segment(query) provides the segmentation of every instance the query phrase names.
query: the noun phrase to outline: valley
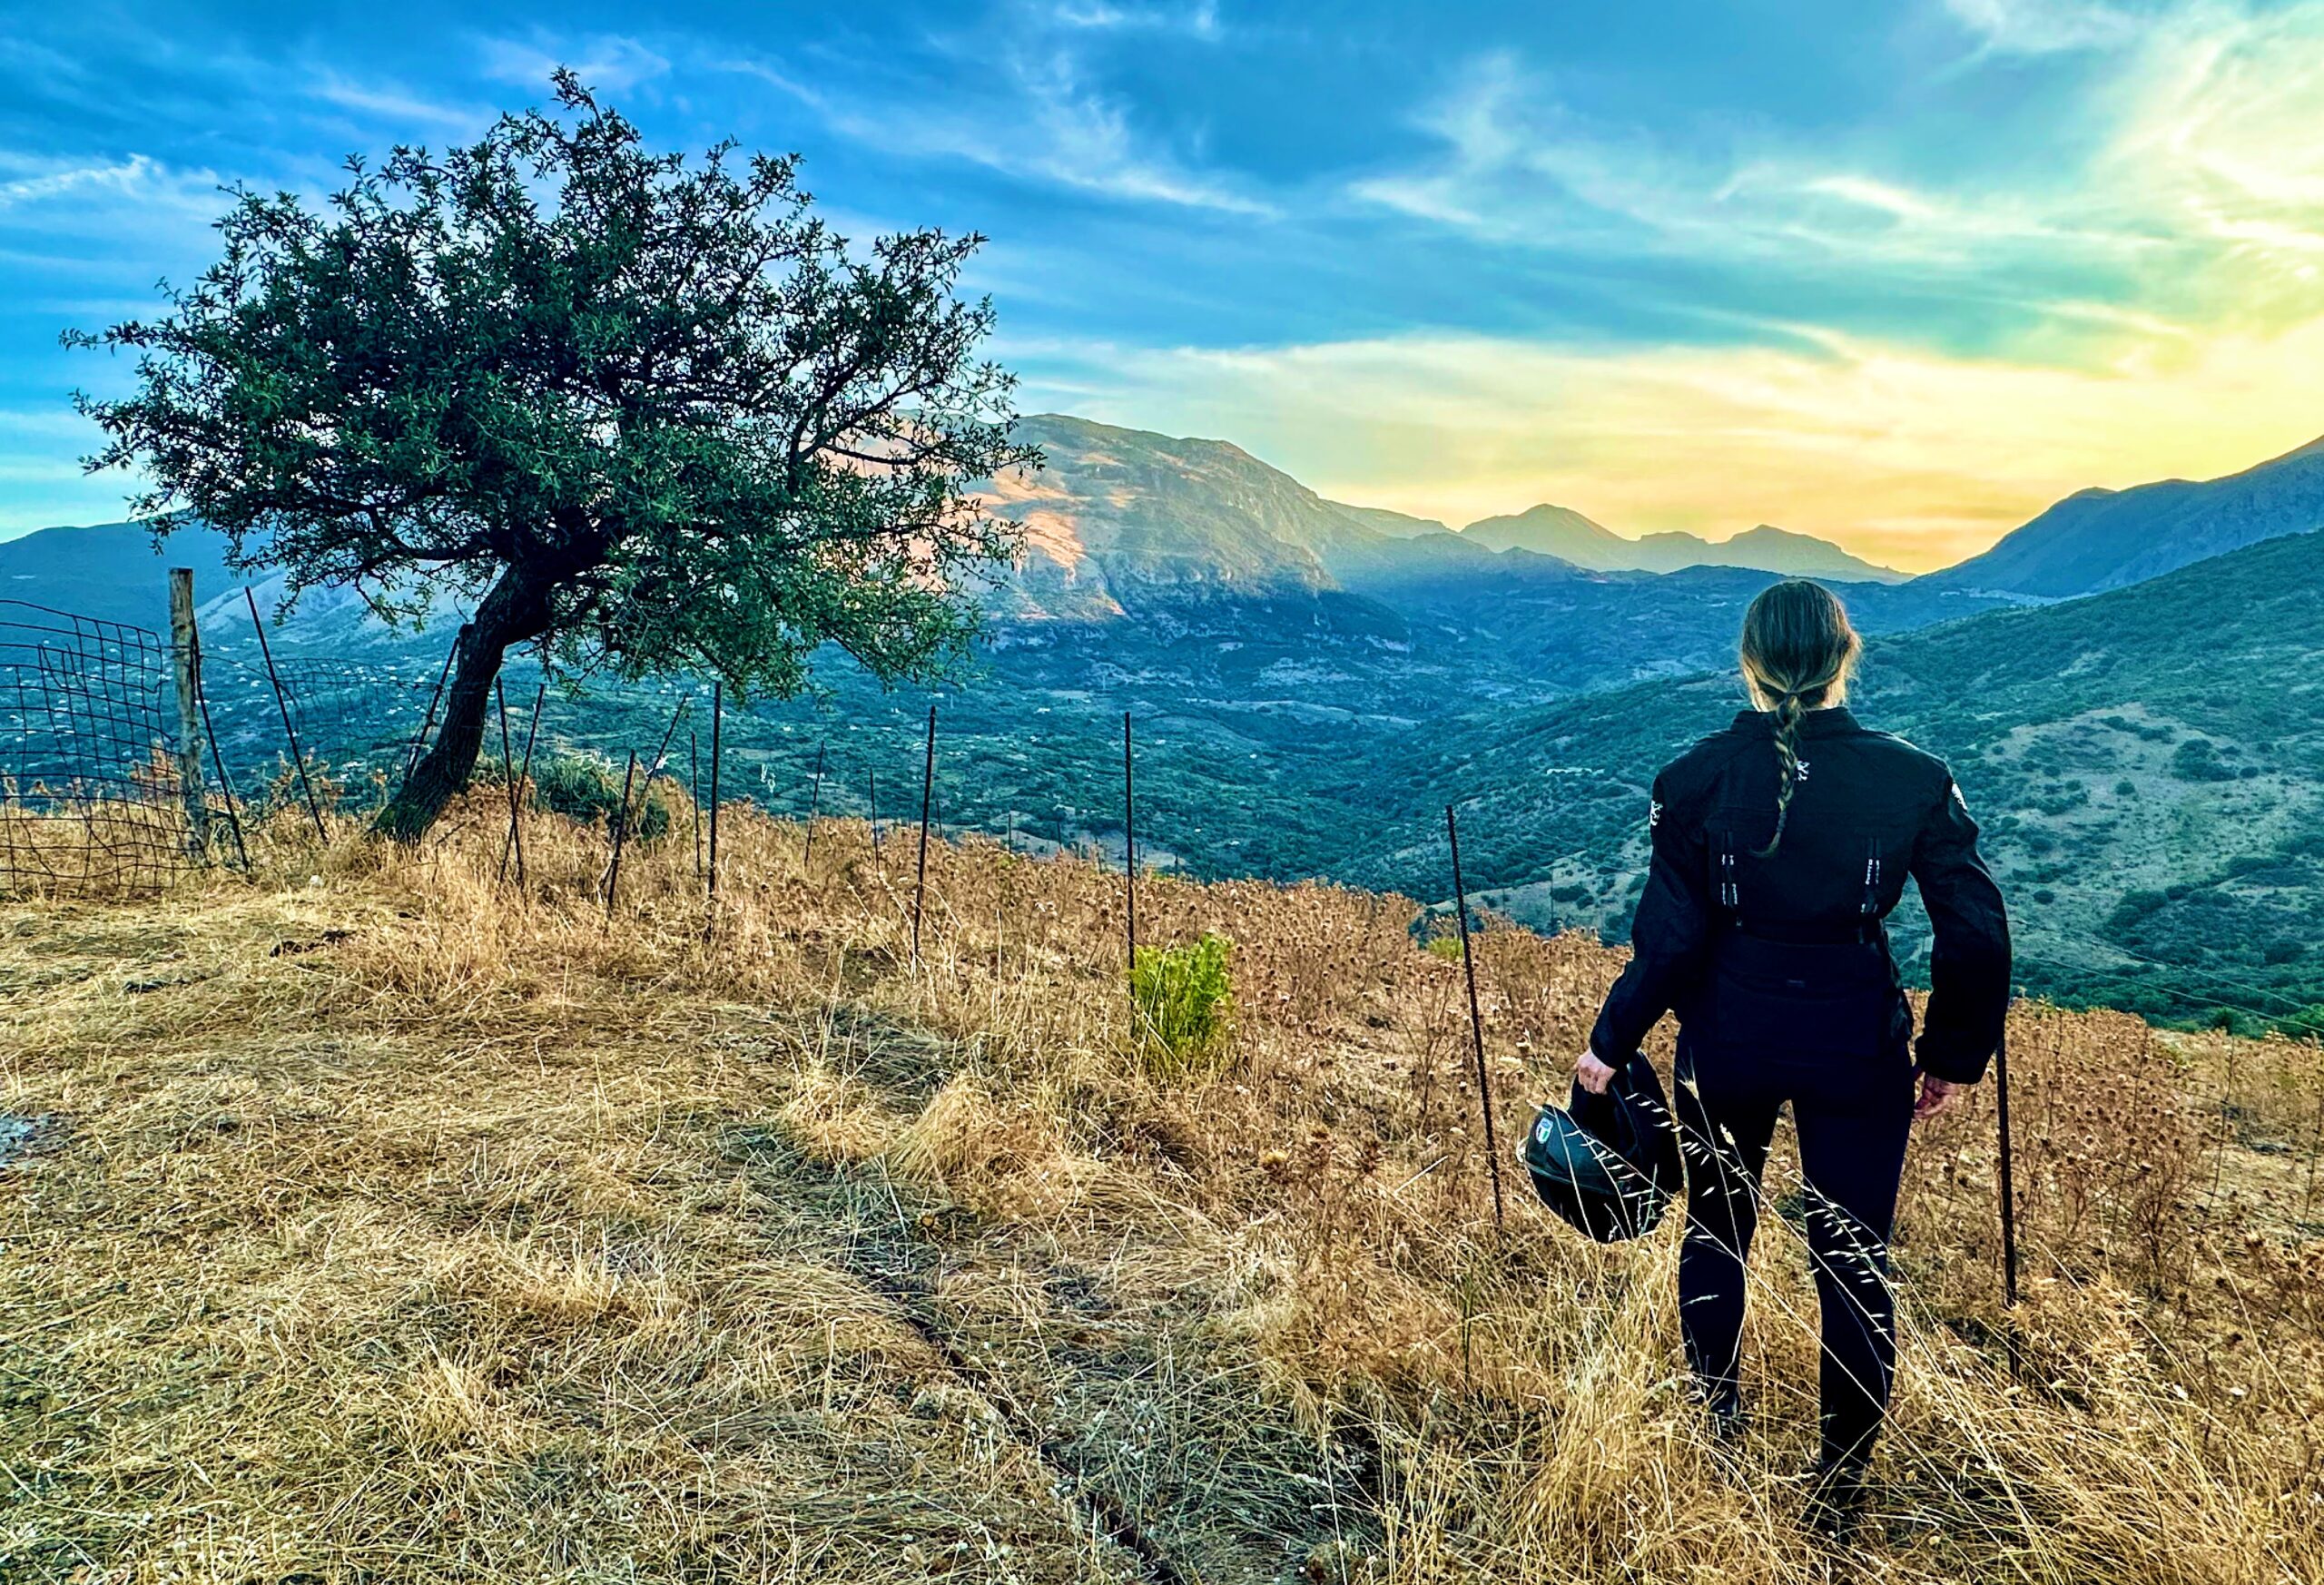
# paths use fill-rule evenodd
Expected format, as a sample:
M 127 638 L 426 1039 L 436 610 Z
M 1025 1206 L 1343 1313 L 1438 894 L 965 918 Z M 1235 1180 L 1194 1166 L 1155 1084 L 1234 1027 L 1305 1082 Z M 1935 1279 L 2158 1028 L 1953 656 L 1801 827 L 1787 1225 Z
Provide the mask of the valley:
M 1462 531 L 1329 500 L 1238 448 L 1045 416 L 1021 426 L 1049 458 L 1040 473 L 995 482 L 990 499 L 1026 530 L 1023 561 L 985 593 L 990 629 L 968 665 L 938 685 L 883 690 L 840 655 L 826 656 L 809 697 L 743 704 L 727 717 L 728 788 L 783 813 L 914 815 L 928 709 L 940 720 L 933 812 L 940 830 L 992 833 L 1029 852 L 1121 852 L 1120 720 L 1135 719 L 1144 861 L 1201 877 L 1324 878 L 1438 901 L 1449 892 L 1441 812 L 1458 804 L 1476 901 L 1526 924 L 1622 939 L 1640 880 L 1646 789 L 1656 768 L 1744 703 L 1728 667 L 1744 606 L 1776 573 L 1768 567 L 1594 568 L 1524 546 L 1612 535 L 1578 514 L 1546 507 Z M 1869 642 L 1858 713 L 1951 760 L 2013 900 L 2027 991 L 2177 1021 L 2309 1029 L 2324 1022 L 2313 966 L 2324 944 L 2324 843 L 2308 837 L 2324 783 L 2324 700 L 2309 679 L 2324 647 L 2324 454 L 2313 447 L 2221 482 L 2106 494 L 2111 517 L 2070 499 L 1965 567 L 1907 581 L 1834 581 Z M 309 750 L 356 775 L 393 760 L 330 738 L 357 721 L 417 731 L 458 609 L 447 601 L 418 634 L 383 628 L 359 599 L 310 595 L 271 639 L 283 666 L 340 689 L 308 730 Z M 282 745 L 243 603 L 214 536 L 175 538 L 166 561 L 196 566 L 221 740 L 246 783 L 279 783 Z M 42 533 L 0 546 L 0 578 L 49 604 L 157 626 L 163 560 L 129 527 Z M 696 699 L 670 774 L 700 759 L 706 680 L 639 684 L 568 676 L 547 693 L 543 753 L 596 759 L 615 783 L 629 751 L 651 757 L 680 698 Z M 2188 537 L 2146 533 L 2136 579 L 2108 552 L 2132 506 L 2159 499 Z M 539 674 L 519 660 L 506 679 L 512 707 L 530 701 Z M 1777 563 L 1823 542 L 1744 535 Z M 1910 899 L 1896 927 L 1907 962 L 1923 940 Z M 281 582 L 259 578 L 257 603 L 271 610 Z

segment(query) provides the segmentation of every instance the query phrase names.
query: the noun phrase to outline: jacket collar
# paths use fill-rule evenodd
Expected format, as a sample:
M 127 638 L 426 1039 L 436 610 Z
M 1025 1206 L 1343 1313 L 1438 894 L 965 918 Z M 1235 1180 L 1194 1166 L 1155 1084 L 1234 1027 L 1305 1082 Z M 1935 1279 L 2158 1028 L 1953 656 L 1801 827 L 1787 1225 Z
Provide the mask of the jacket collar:
M 1807 711 L 1801 718 L 1799 733 L 1802 737 L 1821 737 L 1856 732 L 1862 729 L 1852 714 L 1844 705 Z M 1772 737 L 1775 719 L 1772 712 L 1747 709 L 1738 714 L 1733 724 L 1735 729 Z

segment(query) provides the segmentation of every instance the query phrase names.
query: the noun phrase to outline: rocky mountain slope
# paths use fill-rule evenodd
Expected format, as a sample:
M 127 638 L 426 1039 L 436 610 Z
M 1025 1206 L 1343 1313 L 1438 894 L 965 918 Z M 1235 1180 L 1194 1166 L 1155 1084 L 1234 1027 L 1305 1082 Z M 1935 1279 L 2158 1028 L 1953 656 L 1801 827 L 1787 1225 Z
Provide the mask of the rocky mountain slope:
M 2067 497 L 2003 539 L 1991 551 L 1924 579 L 1932 586 L 2056 598 L 2123 586 L 2266 538 L 2324 527 L 2324 438 L 2239 473 L 2207 481 L 2165 480 L 2122 490 L 2086 489 Z

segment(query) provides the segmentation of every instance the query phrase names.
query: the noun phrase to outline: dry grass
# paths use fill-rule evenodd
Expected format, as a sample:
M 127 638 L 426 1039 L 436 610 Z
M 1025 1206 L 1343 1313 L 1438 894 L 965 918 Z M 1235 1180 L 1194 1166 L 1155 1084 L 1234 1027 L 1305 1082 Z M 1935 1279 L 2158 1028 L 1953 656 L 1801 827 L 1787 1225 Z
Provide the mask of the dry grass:
M 1603 1251 L 1553 1227 L 1511 1173 L 1508 1234 L 1494 1234 L 1455 963 L 1413 946 L 1408 904 L 1328 889 L 1149 882 L 1139 898 L 1146 940 L 1234 939 L 1237 1043 L 1215 1078 L 1158 1082 L 1137 1058 L 1122 986 L 1118 876 L 972 843 L 935 852 L 923 963 L 910 965 L 906 850 L 876 856 L 862 825 L 827 823 L 805 872 L 796 827 L 730 817 L 719 908 L 705 915 L 689 832 L 629 849 L 611 921 L 596 898 L 603 834 L 542 818 L 529 831 L 530 901 L 497 883 L 498 805 L 481 795 L 421 850 L 311 842 L 288 819 L 255 834 L 256 878 L 199 881 L 162 900 L 0 909 L 0 986 L 10 1006 L 0 1110 L 44 1120 L 0 1183 L 0 1580 L 154 1581 L 1334 1580 L 2298 1581 L 2324 1578 L 2324 1471 L 2310 1419 L 2324 1408 L 2316 1053 L 2307 1048 L 2160 1039 L 2132 1019 L 2024 1009 L 2012 1026 L 2028 1295 L 2002 1314 L 1987 1098 L 1917 1141 L 1897 1254 L 1907 1331 L 1896 1424 L 1880 1461 L 1883 1531 L 1838 1556 L 1799 1533 L 1797 1473 L 1812 1451 L 1813 1296 L 1791 1222 L 1766 1219 L 1748 1354 L 1758 1419 L 1733 1459 L 1702 1446 L 1682 1403 L 1670 1284 L 1676 1232 Z M 1589 942 L 1500 930 L 1478 944 L 1504 1132 L 1553 1090 L 1619 959 Z

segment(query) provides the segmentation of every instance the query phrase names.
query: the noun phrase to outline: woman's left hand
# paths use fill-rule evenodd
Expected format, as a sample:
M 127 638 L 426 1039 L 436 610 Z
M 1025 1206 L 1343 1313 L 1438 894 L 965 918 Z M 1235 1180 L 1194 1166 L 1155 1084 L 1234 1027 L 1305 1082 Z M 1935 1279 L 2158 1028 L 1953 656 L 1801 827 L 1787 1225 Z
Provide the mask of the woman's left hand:
M 1577 1062 L 1576 1078 L 1583 1088 L 1592 1094 L 1604 1095 L 1616 1075 L 1616 1069 L 1600 1059 L 1594 1052 L 1585 1049 Z

